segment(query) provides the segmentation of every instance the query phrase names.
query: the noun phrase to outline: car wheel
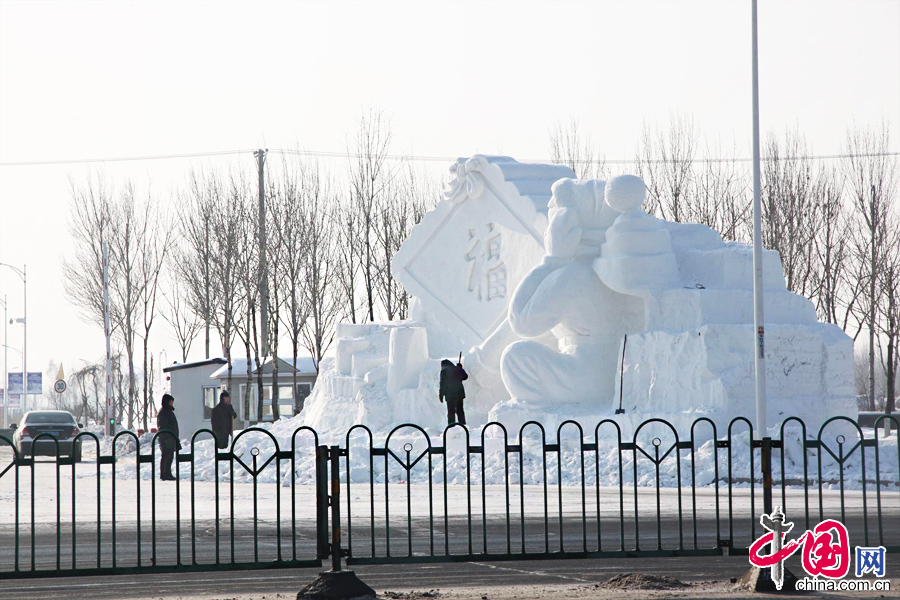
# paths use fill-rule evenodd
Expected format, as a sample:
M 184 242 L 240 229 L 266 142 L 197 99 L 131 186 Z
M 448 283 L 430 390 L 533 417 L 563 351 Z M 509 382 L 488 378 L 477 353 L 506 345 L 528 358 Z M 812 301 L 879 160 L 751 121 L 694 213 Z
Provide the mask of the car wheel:
M 72 455 L 73 461 L 73 462 L 78 463 L 82 462 L 82 450 L 80 446 L 78 446 L 74 451 Z

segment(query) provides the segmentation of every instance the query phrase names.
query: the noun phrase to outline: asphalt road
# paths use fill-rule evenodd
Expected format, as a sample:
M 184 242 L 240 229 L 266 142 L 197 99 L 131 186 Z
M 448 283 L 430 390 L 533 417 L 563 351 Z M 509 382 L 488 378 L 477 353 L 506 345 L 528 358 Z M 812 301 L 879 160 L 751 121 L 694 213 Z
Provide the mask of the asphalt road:
M 390 590 L 447 590 L 457 588 L 482 588 L 487 591 L 492 587 L 514 585 L 524 586 L 587 585 L 603 582 L 616 574 L 636 571 L 674 577 L 686 582 L 699 581 L 728 581 L 732 577 L 739 577 L 749 566 L 746 557 L 713 557 L 700 560 L 696 558 L 635 559 L 581 559 L 503 562 L 491 563 L 485 562 L 414 565 L 379 565 L 357 566 L 352 569 L 362 580 L 380 593 Z M 127 576 L 86 577 L 7 581 L 0 582 L 0 599 L 40 598 L 46 600 L 96 599 L 185 598 L 206 596 L 228 598 L 247 596 L 257 598 L 281 594 L 292 597 L 323 569 L 278 569 L 280 570 L 213 573 L 187 573 Z
M 316 556 L 316 533 L 314 521 L 298 521 L 294 538 L 290 524 L 281 526 L 281 554 L 279 558 L 277 529 L 272 521 L 253 524 L 246 522 L 235 523 L 233 559 L 230 522 L 220 522 L 217 542 L 215 521 L 197 521 L 193 533 L 189 522 L 182 524 L 179 533 L 172 522 L 157 523 L 155 537 L 149 523 L 143 524 L 140 536 L 140 564 L 144 566 L 216 562 L 217 543 L 221 562 L 249 563 L 291 559 L 314 560 Z M 391 522 L 389 551 L 384 521 L 375 523 L 375 556 L 401 556 L 414 555 L 479 554 L 486 552 L 483 539 L 487 538 L 487 552 L 494 554 L 521 553 L 523 548 L 522 525 L 518 518 L 510 521 L 508 531 L 505 519 L 490 518 L 485 529 L 480 519 L 452 518 L 446 530 L 442 519 L 413 518 L 411 532 L 405 519 Z M 105 522 L 98 547 L 96 526 L 77 529 L 76 568 L 113 567 L 112 556 L 116 557 L 116 567 L 126 567 L 138 565 L 138 533 L 134 522 L 117 525 L 114 550 L 110 524 Z M 528 518 L 524 523 L 524 551 L 530 553 L 597 550 L 597 522 L 589 517 L 583 528 L 580 518 L 567 517 L 560 537 L 558 519 L 550 518 L 545 525 L 544 519 Z M 659 521 L 652 515 L 639 521 L 640 550 L 694 548 L 694 524 L 688 517 L 679 524 L 676 517 L 664 516 Z M 37 570 L 51 570 L 72 568 L 71 528 L 66 524 L 59 533 L 54 525 L 36 524 L 34 534 L 34 560 Z M 626 520 L 624 541 L 617 521 L 602 523 L 602 551 L 635 550 L 634 520 Z M 343 547 L 359 558 L 373 557 L 371 527 L 357 523 L 352 530 L 352 545 L 348 545 L 348 529 L 343 530 Z M 15 568 L 15 534 L 12 526 L 3 524 L 0 528 L 0 577 Z M 716 520 L 701 516 L 697 521 L 697 548 L 717 549 Z M 21 524 L 19 531 L 19 570 L 31 569 L 31 524 Z M 752 541 L 748 519 L 733 522 L 735 545 L 746 547 Z M 854 542 L 862 544 L 862 521 L 858 515 L 847 515 L 846 522 Z M 888 526 L 884 542 L 888 545 L 900 544 L 900 531 Z M 720 523 L 720 536 L 728 538 L 729 527 L 724 518 Z M 896 511 L 890 511 L 887 522 L 896 522 Z M 756 536 L 764 533 L 757 523 Z M 870 532 L 876 531 L 872 522 Z

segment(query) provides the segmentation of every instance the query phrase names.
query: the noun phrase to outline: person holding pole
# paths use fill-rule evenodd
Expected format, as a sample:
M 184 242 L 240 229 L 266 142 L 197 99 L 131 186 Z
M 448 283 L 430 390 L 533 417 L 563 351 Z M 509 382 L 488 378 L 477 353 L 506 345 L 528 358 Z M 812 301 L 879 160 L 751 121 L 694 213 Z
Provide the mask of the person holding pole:
M 440 377 L 439 400 L 443 403 L 446 397 L 448 416 L 448 426 L 458 422 L 462 425 L 466 424 L 463 402 L 465 397 L 464 380 L 468 379 L 468 375 L 461 365 L 461 354 L 456 366 L 448 359 L 442 360 Z

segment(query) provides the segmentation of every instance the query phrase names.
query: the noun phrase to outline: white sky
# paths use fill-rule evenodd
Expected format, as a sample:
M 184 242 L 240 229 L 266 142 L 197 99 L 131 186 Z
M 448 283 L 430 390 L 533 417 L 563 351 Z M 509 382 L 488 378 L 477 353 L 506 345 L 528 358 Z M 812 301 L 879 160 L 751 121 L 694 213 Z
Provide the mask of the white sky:
M 103 2 L 0 1 L 0 261 L 28 268 L 28 370 L 44 372 L 50 360 L 62 360 L 68 371 L 105 354 L 102 330 L 83 323 L 64 298 L 60 264 L 68 249 L 69 177 L 80 183 L 92 169 L 101 169 L 119 184 L 128 178 L 144 189 L 149 184 L 166 203 L 192 164 L 241 165 L 252 170 L 253 156 L 86 164 L 15 166 L 7 163 L 293 147 L 340 153 L 365 106 L 381 107 L 392 119 L 395 152 L 445 157 L 500 152 L 521 159 L 547 158 L 548 133 L 558 121 L 576 117 L 609 159 L 632 158 L 644 122 L 666 124 L 673 112 L 691 113 L 703 136 L 750 156 L 750 1 L 447 2 L 129 1 Z M 839 153 L 848 126 L 892 122 L 892 150 L 900 147 L 900 0 L 759 1 L 761 127 L 764 133 L 798 126 L 817 155 Z M 0 268 L 0 296 L 7 295 L 11 317 L 22 316 L 22 283 L 9 269 Z M 169 363 L 180 355 L 175 340 L 162 330 L 151 345 L 155 353 L 166 348 Z M 22 349 L 21 324 L 8 329 L 9 345 Z M 19 353 L 9 352 L 10 371 L 20 369 Z M 198 341 L 192 354 L 199 358 L 203 349 Z

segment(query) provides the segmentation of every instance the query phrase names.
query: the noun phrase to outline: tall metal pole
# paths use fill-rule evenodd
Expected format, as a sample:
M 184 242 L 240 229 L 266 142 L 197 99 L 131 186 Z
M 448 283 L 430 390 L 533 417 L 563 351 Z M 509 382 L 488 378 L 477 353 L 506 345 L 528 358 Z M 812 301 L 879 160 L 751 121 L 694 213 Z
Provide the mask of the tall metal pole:
M 261 307 L 260 312 L 262 343 L 262 353 L 264 357 L 269 355 L 268 320 L 268 298 L 267 275 L 265 198 L 264 177 L 264 167 L 267 150 L 260 149 L 253 154 L 257 158 L 258 166 L 259 208 L 259 261 L 258 280 L 260 293 Z
M 756 425 L 759 436 L 764 437 L 768 436 L 766 396 L 765 329 L 763 292 L 763 276 L 761 226 L 761 184 L 759 118 L 758 63 L 757 0 L 752 0 L 752 80 L 753 132 L 753 228 L 754 304 L 755 356 L 756 394 Z
M 23 265 L 23 269 L 21 270 L 14 266 L 6 263 L 0 263 L 0 266 L 6 266 L 15 272 L 23 280 L 23 318 L 20 320 L 23 325 L 23 363 L 22 367 L 23 375 L 22 404 L 23 412 L 27 412 L 27 317 L 27 265 Z
M 4 367 L 3 386 L 4 390 L 3 395 L 4 406 L 3 417 L 3 426 L 4 428 L 8 427 L 9 406 L 8 393 L 8 348 L 6 347 L 8 343 L 7 330 L 8 323 L 7 316 L 7 298 L 5 294 L 3 299 L 4 317 Z
M 877 258 L 876 237 L 873 232 L 871 243 L 870 266 L 870 288 L 869 295 L 870 303 L 869 326 L 869 387 L 868 410 L 872 411 L 876 411 L 875 396 L 875 369 L 874 362 L 875 358 L 874 347 L 875 335 L 874 337 L 875 319 L 875 291 Z M 871 187 L 872 196 L 870 206 L 870 220 L 873 230 L 876 226 L 876 188 L 874 184 Z
M 23 271 L 22 271 L 24 303 L 23 312 L 23 414 L 28 411 L 28 388 L 27 381 L 28 377 L 27 362 L 27 326 L 28 322 L 27 317 L 27 265 L 23 265 Z
M 106 344 L 106 409 L 105 430 L 107 435 L 113 435 L 114 433 L 111 421 L 112 417 L 112 397 L 113 393 L 112 378 L 111 343 L 110 325 L 108 255 L 108 244 L 104 241 L 102 245 L 103 277 L 104 305 L 103 303 Z

